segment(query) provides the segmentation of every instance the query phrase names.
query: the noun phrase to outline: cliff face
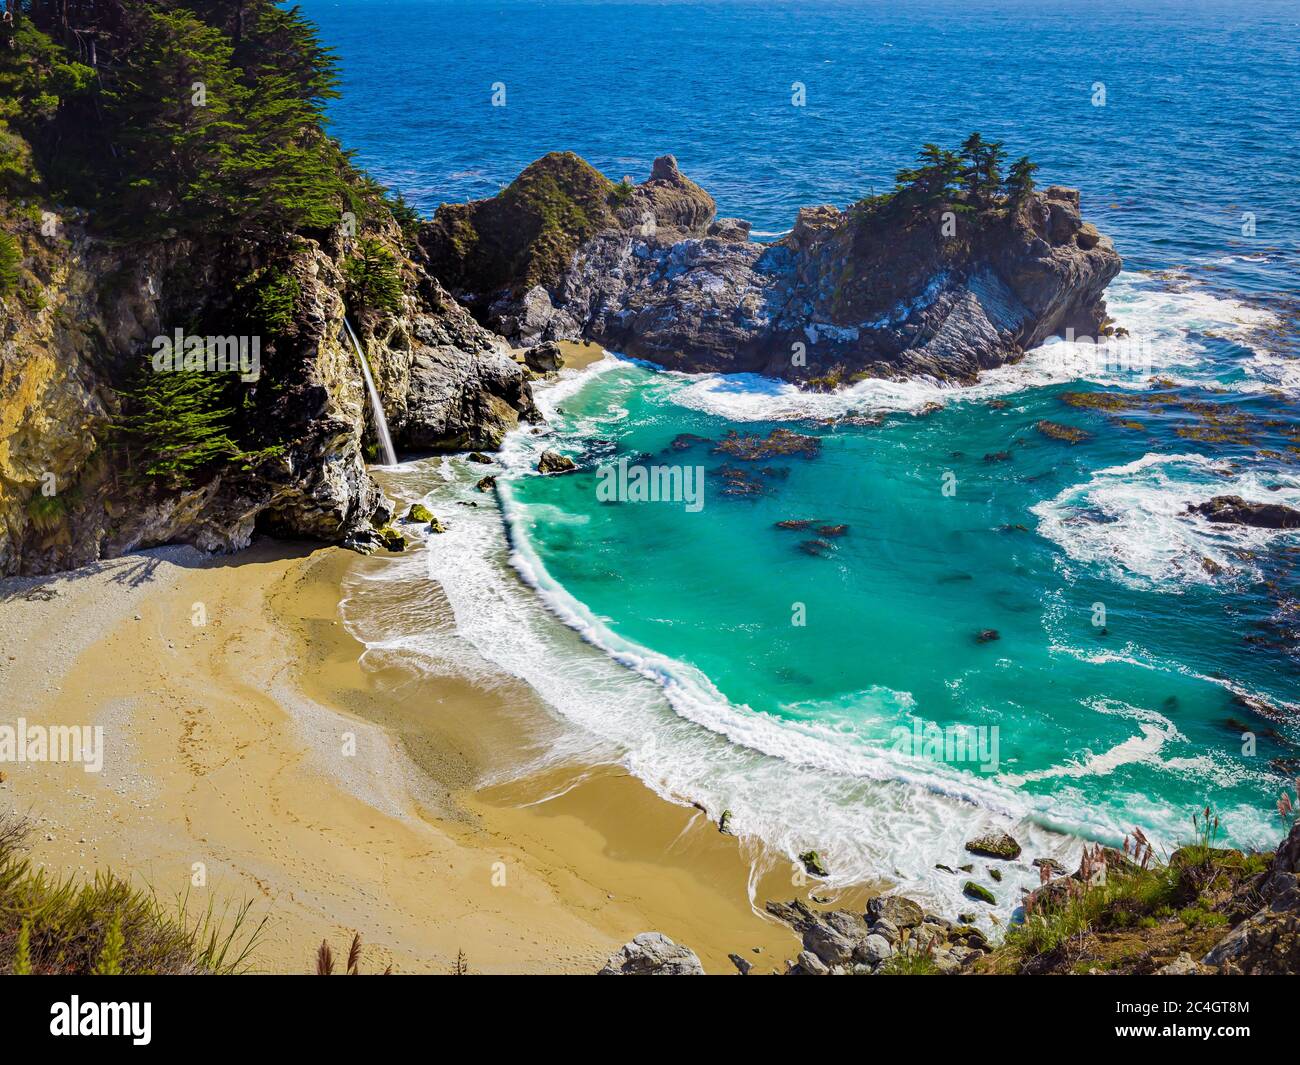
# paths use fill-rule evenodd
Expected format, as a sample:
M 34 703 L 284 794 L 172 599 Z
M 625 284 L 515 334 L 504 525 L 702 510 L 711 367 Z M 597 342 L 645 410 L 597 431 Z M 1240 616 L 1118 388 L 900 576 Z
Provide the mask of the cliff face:
M 154 339 L 204 322 L 213 331 L 232 319 L 239 278 L 257 272 L 270 249 L 174 241 L 123 249 L 94 240 L 73 222 L 61 227 L 58 238 L 44 237 L 34 217 L 8 226 L 24 254 L 21 293 L 0 299 L 0 574 L 50 572 L 160 543 L 187 542 L 211 551 L 245 547 L 255 531 L 338 542 L 368 528 L 384 501 L 364 462 L 369 410 L 359 365 L 342 329 L 347 283 L 341 265 L 356 253 L 356 242 L 339 230 L 273 251 L 294 293 L 290 322 L 261 348 L 261 377 L 241 386 L 239 419 L 256 441 L 277 445 L 254 460 L 224 464 L 180 487 L 142 479 L 110 427 L 125 409 L 123 391 L 152 353 Z M 417 450 L 495 447 L 520 418 L 536 417 L 524 369 L 432 279 L 397 251 L 402 291 L 397 308 L 356 318 L 398 446 Z M 398 249 L 394 226 L 381 238 Z
M 924 375 L 966 381 L 1071 327 L 1081 335 L 1101 336 L 1107 325 L 1103 292 L 1122 264 L 1111 243 L 1080 217 L 1078 191 L 1054 186 L 977 212 L 947 215 L 941 210 L 903 212 L 858 205 L 846 212 L 827 206 L 802 209 L 792 233 L 771 245 L 748 241 L 749 224 L 733 219 L 716 220 L 712 200 L 666 157 L 656 161 L 650 180 L 635 186 L 610 186 L 611 207 L 603 223 L 581 233 L 563 270 L 529 271 L 534 251 L 525 244 L 474 276 L 496 284 L 490 292 L 456 290 L 490 325 L 521 343 L 581 337 L 680 370 L 762 373 L 824 388 L 865 376 Z M 499 216 L 506 193 L 493 200 L 443 209 L 420 241 L 432 264 L 452 285 L 462 272 L 455 247 L 435 235 L 453 217 L 463 240 L 471 242 L 480 219 Z M 565 172 L 552 165 L 553 178 L 563 186 Z M 548 156 L 528 169 L 548 167 Z

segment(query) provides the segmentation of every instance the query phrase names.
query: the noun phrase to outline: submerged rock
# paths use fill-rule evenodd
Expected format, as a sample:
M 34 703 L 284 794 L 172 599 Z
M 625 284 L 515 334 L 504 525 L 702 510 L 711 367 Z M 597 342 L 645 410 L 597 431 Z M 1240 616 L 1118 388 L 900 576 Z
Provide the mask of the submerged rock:
M 696 954 L 684 946 L 679 946 L 660 932 L 648 932 L 639 934 L 608 959 L 604 967 L 596 975 L 704 975 L 704 970 Z
M 1035 428 L 1043 435 L 1053 439 L 1075 444 L 1080 443 L 1090 438 L 1091 434 L 1081 429 L 1044 419 L 1035 423 Z
M 475 486 L 476 490 L 480 492 L 485 492 L 495 488 L 497 481 L 496 475 L 486 475 L 477 482 Z

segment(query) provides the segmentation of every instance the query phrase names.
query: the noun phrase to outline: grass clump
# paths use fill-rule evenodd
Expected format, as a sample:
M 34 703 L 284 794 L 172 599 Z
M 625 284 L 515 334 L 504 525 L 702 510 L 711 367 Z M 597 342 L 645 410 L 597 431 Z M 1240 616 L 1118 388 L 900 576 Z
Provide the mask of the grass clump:
M 99 872 L 91 882 L 56 877 L 33 867 L 24 850 L 32 829 L 30 822 L 9 812 L 0 816 L 0 973 L 19 975 L 144 975 L 233 974 L 247 972 L 267 918 L 253 924 L 250 902 L 219 911 L 211 901 L 204 910 L 192 910 L 188 892 L 178 898 L 175 907 L 164 906 L 152 892 L 137 889 L 109 872 Z

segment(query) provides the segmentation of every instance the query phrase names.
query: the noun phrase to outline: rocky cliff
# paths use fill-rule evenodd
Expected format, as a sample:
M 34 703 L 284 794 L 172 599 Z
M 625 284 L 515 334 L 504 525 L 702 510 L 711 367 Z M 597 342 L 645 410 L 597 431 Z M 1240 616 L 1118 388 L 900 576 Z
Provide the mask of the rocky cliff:
M 519 343 L 581 338 L 679 370 L 757 372 L 817 387 L 831 387 L 867 376 L 923 375 L 965 381 L 1072 327 L 1080 335 L 1102 336 L 1108 327 L 1103 292 L 1122 264 L 1110 241 L 1081 218 L 1078 191 L 1055 186 L 972 206 L 961 203 L 904 209 L 899 198 L 878 197 L 842 211 L 832 206 L 802 208 L 790 234 L 771 244 L 750 241 L 748 222 L 716 218 L 713 200 L 680 172 L 672 156 L 657 159 L 647 182 L 615 185 L 572 156 L 551 155 L 531 165 L 517 182 L 493 199 L 443 207 L 420 235 L 425 261 L 482 320 Z
M 348 284 L 343 267 L 358 254 L 358 240 L 342 229 L 274 248 L 225 242 L 164 241 L 126 247 L 95 239 L 72 218 L 46 237 L 32 209 L 4 226 L 22 252 L 18 291 L 0 299 L 0 574 L 37 573 L 68 568 L 147 546 L 184 541 L 208 550 L 237 550 L 258 531 L 338 542 L 365 530 L 383 513 L 381 495 L 366 468 L 369 408 L 357 359 L 342 330 Z M 354 313 L 398 447 L 419 451 L 498 447 L 507 430 L 535 414 L 525 369 L 419 266 L 401 254 L 400 234 L 390 220 L 375 236 L 399 266 L 400 294 L 391 309 Z M 176 330 L 228 333 L 241 329 L 240 287 L 272 268 L 289 300 L 275 334 L 258 337 L 262 368 L 257 380 L 238 384 L 237 415 L 250 457 L 204 469 L 187 484 L 144 478 L 112 427 L 129 405 L 123 393 L 152 356 L 154 340 Z

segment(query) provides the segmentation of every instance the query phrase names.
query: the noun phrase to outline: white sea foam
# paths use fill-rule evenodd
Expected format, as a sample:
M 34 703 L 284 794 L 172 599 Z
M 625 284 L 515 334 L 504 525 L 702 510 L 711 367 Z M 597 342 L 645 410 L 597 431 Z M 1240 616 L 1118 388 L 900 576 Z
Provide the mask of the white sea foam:
M 1203 502 L 1216 495 L 1233 494 L 1255 502 L 1300 503 L 1300 476 L 1264 474 L 1251 470 L 1235 473 L 1231 465 L 1196 454 L 1147 454 L 1133 462 L 1096 471 L 1089 479 L 1030 509 L 1039 520 L 1037 531 L 1061 547 L 1070 559 L 1099 566 L 1115 579 L 1132 588 L 1160 587 L 1171 592 L 1192 585 L 1259 574 L 1246 553 L 1267 544 L 1274 537 L 1295 536 L 1294 532 L 1213 523 L 1187 510 L 1190 504 Z
M 787 382 L 752 374 L 670 375 L 680 383 L 671 398 L 679 405 L 736 421 L 769 421 L 834 418 L 852 414 L 917 411 L 929 403 L 983 402 L 1027 390 L 1072 382 L 1085 382 L 1109 387 L 1148 388 L 1154 375 L 1179 384 L 1205 383 L 1221 368 L 1205 367 L 1206 343 L 1193 334 L 1227 336 L 1246 346 L 1254 333 L 1274 320 L 1273 312 L 1195 288 L 1173 291 L 1142 275 L 1122 273 L 1107 291 L 1108 308 L 1118 324 L 1129 331 L 1130 339 L 1117 341 L 1113 351 L 1089 342 L 1052 339 L 1028 353 L 1020 362 L 985 371 L 975 385 L 960 386 L 924 378 L 895 381 L 870 379 L 831 393 L 808 393 Z

